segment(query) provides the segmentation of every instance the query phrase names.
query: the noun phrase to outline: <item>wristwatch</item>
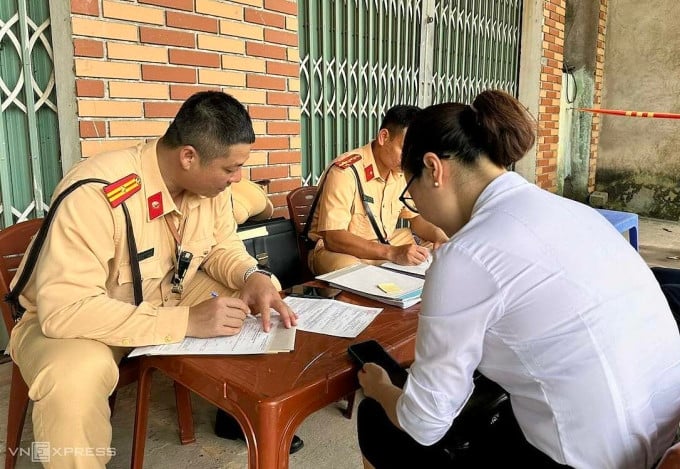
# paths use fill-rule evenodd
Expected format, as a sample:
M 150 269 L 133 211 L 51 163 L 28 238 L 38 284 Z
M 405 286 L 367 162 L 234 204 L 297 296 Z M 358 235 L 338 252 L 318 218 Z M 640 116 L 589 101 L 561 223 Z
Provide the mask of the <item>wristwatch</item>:
M 252 274 L 257 273 L 263 274 L 269 277 L 272 277 L 273 273 L 269 271 L 264 269 L 259 268 L 258 265 L 254 265 L 246 270 L 244 274 L 244 284 Z

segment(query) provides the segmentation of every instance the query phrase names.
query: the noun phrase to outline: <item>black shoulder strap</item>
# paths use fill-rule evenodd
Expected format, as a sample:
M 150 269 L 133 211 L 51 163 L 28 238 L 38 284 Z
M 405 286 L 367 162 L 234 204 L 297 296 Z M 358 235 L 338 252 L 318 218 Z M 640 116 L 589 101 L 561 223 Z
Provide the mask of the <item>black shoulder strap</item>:
M 380 229 L 370 208 L 369 202 L 364 192 L 359 175 L 354 165 L 350 166 L 354 174 L 356 180 L 359 193 L 363 206 L 371 224 L 376 235 L 379 241 L 383 244 L 389 244 L 386 238 Z
M 379 241 L 383 244 L 389 244 L 385 237 L 381 231 L 370 208 L 369 203 L 366 197 L 357 171 L 353 164 L 349 166 L 353 171 L 357 184 L 357 186 L 362 203 L 373 229 Z M 302 239 L 308 242 L 312 242 L 308 237 L 308 235 L 316 208 L 326 180 L 325 176 L 333 165 L 333 162 L 324 172 L 316 194 L 309 212 L 304 229 L 301 235 Z
M 76 182 L 63 191 L 54 202 L 38 232 L 26 259 L 24 267 L 16 284 L 5 297 L 5 301 L 13 307 L 13 317 L 15 321 L 19 320 L 25 311 L 19 302 L 19 296 L 30 278 L 52 222 L 55 216 L 57 208 L 67 196 L 81 186 L 90 183 L 111 184 L 103 179 L 89 178 Z M 138 260 L 136 243 L 128 209 L 123 202 L 121 206 L 124 212 L 126 223 L 126 234 L 128 241 L 128 252 L 130 259 L 135 304 L 139 305 L 143 300 L 140 269 Z

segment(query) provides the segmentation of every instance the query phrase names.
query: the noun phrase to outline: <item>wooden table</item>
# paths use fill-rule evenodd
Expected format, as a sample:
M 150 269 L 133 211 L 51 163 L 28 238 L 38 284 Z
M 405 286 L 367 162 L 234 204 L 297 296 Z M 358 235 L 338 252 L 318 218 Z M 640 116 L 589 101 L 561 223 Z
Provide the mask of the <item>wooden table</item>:
M 405 310 L 372 301 L 344 291 L 337 299 L 350 303 L 385 308 L 355 340 L 298 331 L 294 351 L 269 355 L 213 356 L 150 356 L 141 358 L 133 448 L 132 468 L 142 468 L 146 436 L 146 420 L 139 417 L 148 415 L 148 398 L 138 398 L 150 395 L 152 372 L 157 369 L 172 379 L 235 417 L 243 429 L 248 447 L 250 468 L 272 469 L 287 468 L 291 441 L 299 424 L 308 416 L 358 389 L 357 368 L 346 353 L 348 345 L 370 339 L 378 340 L 401 364 L 408 365 L 414 360 L 415 336 L 419 304 Z M 183 443 L 196 441 L 193 435 L 180 435 Z M 191 419 L 191 415 L 179 415 L 180 420 Z

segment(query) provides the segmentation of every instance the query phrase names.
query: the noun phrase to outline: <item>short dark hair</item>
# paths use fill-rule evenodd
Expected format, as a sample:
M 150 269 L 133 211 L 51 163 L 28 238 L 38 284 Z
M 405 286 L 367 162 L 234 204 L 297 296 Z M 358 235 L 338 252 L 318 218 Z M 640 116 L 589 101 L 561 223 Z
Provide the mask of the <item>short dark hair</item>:
M 421 109 L 419 107 L 410 105 L 396 105 L 388 109 L 383 118 L 380 129 L 387 129 L 392 134 L 396 134 L 408 127 L 415 116 Z
M 216 91 L 205 91 L 194 94 L 183 103 L 171 124 L 162 138 L 163 143 L 173 149 L 185 145 L 191 145 L 196 149 L 203 163 L 223 154 L 227 147 L 237 144 L 251 144 L 256 140 L 250 116 L 243 105 L 231 95 Z
M 434 153 L 441 158 L 451 157 L 465 164 L 473 164 L 484 154 L 497 165 L 505 167 L 521 159 L 533 145 L 535 140 L 535 121 L 524 106 L 515 98 L 506 92 L 498 90 L 488 90 L 479 94 L 470 106 L 460 103 L 445 103 L 429 106 L 419 113 L 408 128 L 402 151 L 402 169 L 415 176 L 419 176 L 424 168 L 423 155 L 428 152 Z

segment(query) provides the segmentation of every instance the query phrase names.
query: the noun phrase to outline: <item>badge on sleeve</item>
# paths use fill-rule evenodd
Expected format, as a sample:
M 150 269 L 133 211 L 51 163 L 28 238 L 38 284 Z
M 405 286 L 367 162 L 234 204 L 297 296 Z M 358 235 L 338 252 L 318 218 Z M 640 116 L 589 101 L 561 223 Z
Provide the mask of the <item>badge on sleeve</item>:
M 115 208 L 141 189 L 141 179 L 135 174 L 133 173 L 115 182 L 104 187 L 103 190 L 112 208 Z
M 374 170 L 372 164 L 369 164 L 368 166 L 364 168 L 365 174 L 365 178 L 367 182 L 373 179 L 374 177 Z
M 163 193 L 159 192 L 149 197 L 148 197 L 147 201 L 149 214 L 149 219 L 152 220 L 162 215 L 164 211 L 163 206 L 162 194 Z
M 335 162 L 334 165 L 340 168 L 341 169 L 345 169 L 362 159 L 361 155 L 357 154 L 351 154 Z

